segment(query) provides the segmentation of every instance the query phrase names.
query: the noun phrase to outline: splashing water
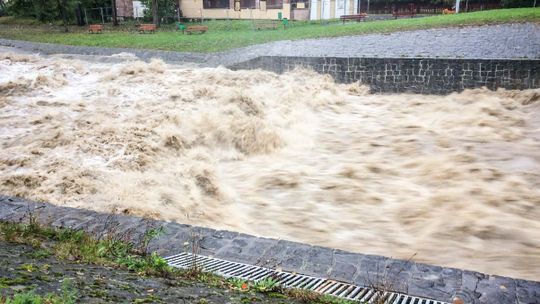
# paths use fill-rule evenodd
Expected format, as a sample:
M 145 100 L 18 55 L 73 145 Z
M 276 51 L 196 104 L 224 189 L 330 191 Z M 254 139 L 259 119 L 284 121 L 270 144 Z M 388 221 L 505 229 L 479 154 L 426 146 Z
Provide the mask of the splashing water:
M 16 55 L 4 53 L 0 55 L 0 193 L 99 211 L 133 214 L 310 243 L 360 252 L 407 258 L 417 252 L 414 260 L 530 279 L 540 278 L 540 90 L 494 92 L 480 89 L 442 96 L 402 94 L 396 95 L 370 95 L 362 85 L 338 85 L 330 78 L 303 69 L 282 75 L 259 71 L 231 71 L 224 68 L 191 68 L 167 65 L 157 60 L 147 63 L 135 61 L 110 64 Z

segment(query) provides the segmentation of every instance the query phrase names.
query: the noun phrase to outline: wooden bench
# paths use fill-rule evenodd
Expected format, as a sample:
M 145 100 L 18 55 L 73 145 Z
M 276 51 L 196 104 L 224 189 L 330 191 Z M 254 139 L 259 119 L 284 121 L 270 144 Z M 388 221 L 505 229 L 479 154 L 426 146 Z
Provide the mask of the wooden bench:
M 253 26 L 254 24 L 254 29 L 258 30 L 271 29 L 275 30 L 278 28 L 279 24 L 279 22 L 275 20 L 255 20 Z
M 156 25 L 154 24 L 141 24 L 139 27 L 139 33 L 144 33 L 146 32 L 155 33 L 156 27 Z
M 96 33 L 102 33 L 103 29 L 103 25 L 101 24 L 91 24 L 88 29 L 89 33 L 93 34 Z
M 360 13 L 362 14 L 346 15 L 341 15 L 340 18 L 343 22 L 344 24 L 346 20 L 354 20 L 358 22 L 363 20 L 363 19 L 367 17 L 367 14 L 365 13 Z
M 191 33 L 197 32 L 203 34 L 207 31 L 208 31 L 208 26 L 200 25 L 196 25 L 192 26 L 187 26 L 185 30 L 183 30 L 189 34 L 193 34 Z

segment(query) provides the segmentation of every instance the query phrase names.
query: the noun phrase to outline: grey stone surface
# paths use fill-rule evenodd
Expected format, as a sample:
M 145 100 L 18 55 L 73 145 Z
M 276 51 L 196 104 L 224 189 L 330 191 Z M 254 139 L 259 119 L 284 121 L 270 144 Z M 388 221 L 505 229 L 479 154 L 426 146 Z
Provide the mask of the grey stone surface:
M 430 298 L 434 298 L 451 301 L 455 293 L 462 289 L 462 271 L 457 269 L 439 267 L 423 264 L 416 264 L 412 270 L 411 279 L 409 282 L 408 290 L 410 293 L 422 295 Z
M 28 222 L 29 218 L 33 218 L 45 224 L 54 223 L 59 226 L 85 230 L 99 237 L 108 236 L 124 236 L 136 240 L 141 238 L 147 229 L 163 227 L 165 233 L 151 243 L 150 248 L 165 256 L 181 253 L 186 250 L 191 251 L 191 244 L 195 241 L 199 242 L 200 254 L 211 255 L 228 260 L 334 279 L 366 286 L 373 286 L 417 296 L 443 301 L 451 301 L 456 294 L 468 303 L 538 304 L 540 297 L 540 282 L 530 281 L 490 275 L 469 271 L 417 263 L 380 256 L 355 253 L 288 241 L 261 238 L 240 233 L 186 225 L 177 223 L 151 220 L 123 215 L 113 215 L 28 201 L 17 198 L 0 195 L 0 220 Z
M 540 58 L 540 25 L 532 23 L 518 24 L 490 25 L 484 26 L 422 30 L 399 32 L 388 34 L 373 34 L 367 35 L 293 41 L 282 41 L 264 45 L 265 54 L 259 53 L 257 55 L 278 56 L 340 57 L 416 57 L 467 58 L 487 58 L 491 59 L 510 58 Z M 253 46 L 252 52 L 264 46 Z
M 445 94 L 470 88 L 486 87 L 490 89 L 504 88 L 509 89 L 528 89 L 540 87 L 540 59 L 450 59 L 418 58 L 349 58 L 327 57 L 279 57 L 264 56 L 231 66 L 232 69 L 262 69 L 280 73 L 291 71 L 298 67 L 308 67 L 320 73 L 329 74 L 338 82 L 344 83 L 359 82 L 370 86 L 372 92 L 406 92 L 436 94 Z

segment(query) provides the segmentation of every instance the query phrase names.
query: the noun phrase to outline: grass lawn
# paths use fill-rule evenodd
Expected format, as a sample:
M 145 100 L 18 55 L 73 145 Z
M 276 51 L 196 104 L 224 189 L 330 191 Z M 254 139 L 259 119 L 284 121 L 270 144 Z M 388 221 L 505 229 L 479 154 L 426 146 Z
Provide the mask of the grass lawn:
M 213 52 L 278 40 L 290 40 L 376 33 L 384 33 L 407 30 L 486 24 L 525 22 L 540 22 L 540 8 L 519 8 L 494 10 L 453 15 L 441 15 L 419 18 L 406 18 L 394 20 L 371 22 L 349 22 L 344 25 L 337 21 L 327 23 L 300 21 L 292 22 L 288 29 L 255 31 L 251 29 L 251 21 L 247 20 L 221 21 L 208 21 L 203 24 L 209 26 L 209 32 L 202 35 L 184 35 L 180 32 L 176 32 L 173 25 L 162 26 L 156 34 L 148 34 L 142 35 L 137 33 L 134 24 L 127 24 L 115 29 L 106 26 L 104 34 L 98 35 L 91 35 L 86 32 L 86 27 L 80 27 L 72 26 L 69 33 L 63 33 L 61 26 L 38 24 L 34 21 L 15 19 L 11 17 L 0 17 L 0 37 L 4 38 L 73 45 L 112 47 L 122 47 L 194 52 Z

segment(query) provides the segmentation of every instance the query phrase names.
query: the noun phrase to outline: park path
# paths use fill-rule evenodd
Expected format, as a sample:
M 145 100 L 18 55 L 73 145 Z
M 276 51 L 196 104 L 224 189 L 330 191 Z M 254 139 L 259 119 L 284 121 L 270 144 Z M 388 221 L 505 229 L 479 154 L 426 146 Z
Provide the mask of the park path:
M 260 56 L 296 56 L 319 57 L 386 57 L 390 58 L 403 57 L 479 58 L 490 59 L 525 58 L 540 58 L 540 24 L 532 23 L 521 23 L 519 24 L 508 24 L 479 26 L 455 28 L 446 28 L 397 32 L 389 34 L 376 34 L 290 41 L 280 41 L 246 47 L 223 53 L 220 58 L 222 62 L 249 59 Z
M 108 48 L 60 45 L 0 39 L 0 51 L 5 51 L 15 47 L 22 51 L 45 54 L 64 54 L 94 56 L 108 56 L 122 52 L 131 53 L 144 60 L 157 57 L 169 62 L 184 63 L 193 63 L 205 66 L 229 66 L 261 56 L 356 57 L 406 58 L 417 57 L 508 59 L 519 58 L 540 59 L 540 23 L 517 23 L 509 24 L 474 26 L 408 31 L 385 34 L 375 34 L 329 38 L 278 41 L 235 49 L 228 51 L 208 54 L 122 48 Z

